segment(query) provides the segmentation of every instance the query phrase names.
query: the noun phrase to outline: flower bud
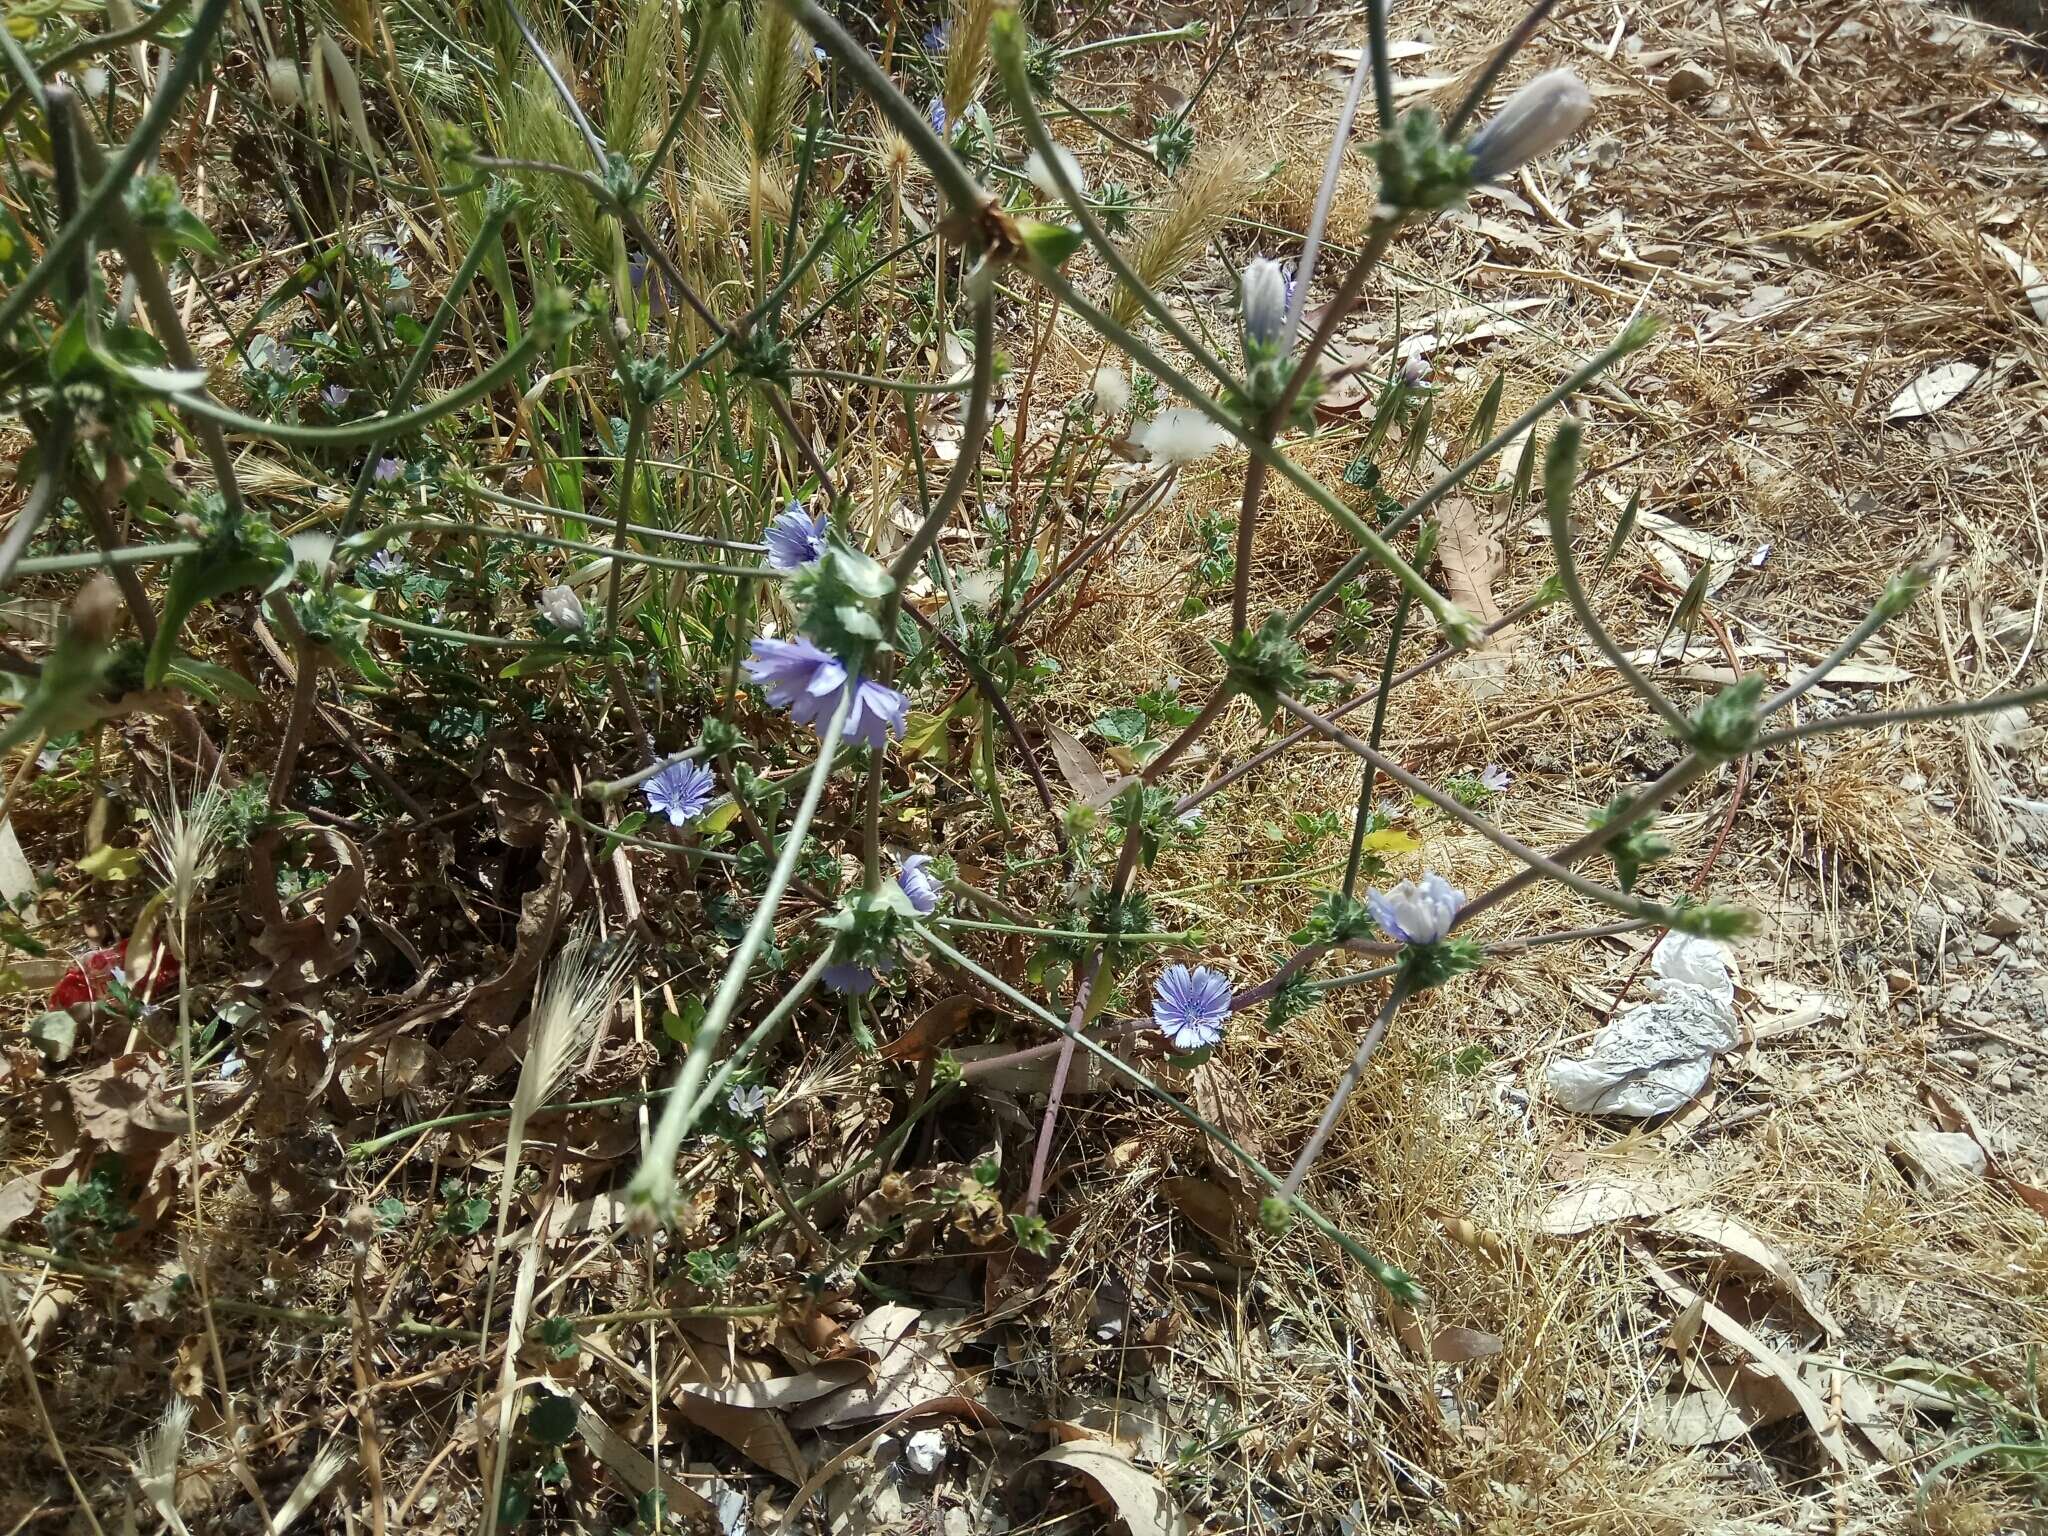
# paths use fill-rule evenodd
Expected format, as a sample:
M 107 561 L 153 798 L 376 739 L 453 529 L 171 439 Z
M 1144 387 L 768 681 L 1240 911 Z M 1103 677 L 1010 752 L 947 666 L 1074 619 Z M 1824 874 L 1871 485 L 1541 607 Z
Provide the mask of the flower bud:
M 1472 158 L 1474 182 L 1494 181 L 1560 145 L 1582 125 L 1593 109 L 1593 100 L 1586 86 L 1571 72 L 1557 69 L 1535 77 L 1514 93 L 1500 111 L 1471 137 L 1466 147 Z
M 1277 351 L 1281 346 L 1288 300 L 1287 280 L 1279 264 L 1269 258 L 1257 257 L 1246 266 L 1241 279 L 1241 300 L 1245 334 L 1249 345 L 1268 351 Z
M 537 605 L 539 613 L 558 629 L 572 633 L 581 633 L 586 621 L 583 606 L 575 591 L 565 583 L 545 588 L 541 591 Z
M 274 57 L 266 60 L 264 70 L 265 88 L 274 105 L 283 108 L 293 107 L 302 104 L 306 98 L 307 90 L 304 74 L 297 61 Z

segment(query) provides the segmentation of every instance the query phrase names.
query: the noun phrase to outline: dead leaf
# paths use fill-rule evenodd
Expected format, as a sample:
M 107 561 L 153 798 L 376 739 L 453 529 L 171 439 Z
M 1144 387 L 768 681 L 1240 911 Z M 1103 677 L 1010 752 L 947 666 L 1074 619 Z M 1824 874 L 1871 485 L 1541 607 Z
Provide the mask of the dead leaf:
M 1886 410 L 1886 421 L 1911 420 L 1931 415 L 1949 406 L 1972 386 L 1985 371 L 1985 366 L 1964 361 L 1952 361 L 1927 370 L 1906 385 L 1892 400 Z
M 958 993 L 943 999 L 925 1010 L 905 1031 L 883 1046 L 879 1054 L 883 1060 L 926 1060 L 936 1057 L 942 1047 L 965 1026 L 978 1005 L 977 997 L 967 993 Z
M 806 1405 L 788 1419 L 792 1428 L 807 1430 L 877 1418 L 893 1417 L 964 1396 L 968 1380 L 953 1367 L 940 1340 L 943 1326 L 957 1315 L 890 1304 L 866 1316 L 850 1330 L 859 1345 L 876 1355 L 873 1380 L 858 1383 Z
M 1823 1305 L 1809 1291 L 1788 1260 L 1757 1233 L 1738 1220 L 1708 1206 L 1689 1206 L 1668 1213 L 1656 1220 L 1652 1232 L 1691 1239 L 1718 1251 L 1740 1268 L 1766 1278 L 1794 1301 L 1823 1333 L 1830 1337 L 1839 1337 L 1842 1330 Z
M 337 1075 L 340 1090 L 353 1107 L 363 1108 L 401 1096 L 417 1087 L 439 1061 L 439 1054 L 423 1041 L 402 1037 L 388 1041 L 380 1047 L 359 1051 L 340 1065 Z
M 2038 1213 L 2048 1216 L 2048 1190 L 2017 1178 L 2005 1168 L 1973 1112 L 1966 1104 L 1932 1083 L 1923 1084 L 1923 1096 L 1943 1130 L 1965 1134 L 1973 1140 L 1983 1155 L 1987 1174 L 2007 1188 L 2017 1199 Z
M 1504 1347 L 1503 1338 L 1490 1332 L 1454 1324 L 1428 1325 L 1408 1308 L 1395 1306 L 1393 1317 L 1395 1332 L 1405 1347 L 1421 1359 L 1438 1364 L 1461 1364 L 1498 1355 Z
M 1534 1221 L 1535 1230 L 1549 1236 L 1577 1236 L 1603 1225 L 1655 1216 L 1679 1206 L 1690 1191 L 1677 1185 L 1605 1174 L 1578 1181 L 1555 1196 Z
M 1191 1074 L 1189 1085 L 1191 1099 L 1197 1112 L 1227 1133 L 1252 1160 L 1265 1161 L 1257 1109 L 1243 1082 L 1224 1073 L 1213 1061 L 1204 1063 Z M 1245 1165 L 1221 1150 L 1219 1143 L 1205 1137 L 1202 1142 L 1215 1178 L 1241 1198 L 1256 1200 L 1267 1190 L 1247 1173 Z
M 1056 765 L 1078 799 L 1090 803 L 1106 792 L 1109 782 L 1093 755 L 1077 737 L 1061 728 L 1048 724 L 1042 728 L 1044 736 L 1051 746 Z
M 758 1381 L 741 1381 L 716 1385 L 708 1383 L 687 1383 L 681 1390 L 708 1401 L 755 1409 L 786 1409 L 832 1393 L 869 1376 L 864 1363 L 853 1360 L 828 1361 L 801 1373 Z
M 1701 1304 L 1701 1316 L 1709 1329 L 1747 1356 L 1748 1360 L 1775 1379 L 1794 1400 L 1824 1450 L 1837 1465 L 1846 1469 L 1850 1463 L 1847 1448 L 1828 1408 L 1803 1381 L 1794 1365 L 1739 1321 L 1664 1270 L 1641 1243 L 1630 1238 L 1628 1247 L 1656 1283 L 1680 1308 Z
M 636 1495 L 645 1494 L 656 1486 L 657 1478 L 670 1512 L 692 1521 L 708 1521 L 713 1515 L 712 1506 L 690 1487 L 660 1468 L 633 1446 L 616 1434 L 588 1403 L 577 1400 L 577 1433 L 595 1457 Z
M 1173 1177 L 1160 1180 L 1160 1193 L 1185 1217 L 1227 1252 L 1239 1252 L 1237 1203 L 1228 1192 L 1204 1179 L 1193 1177 Z
M 1485 624 L 1497 621 L 1503 615 L 1493 590 L 1505 571 L 1505 558 L 1500 540 L 1485 529 L 1479 507 L 1463 497 L 1449 496 L 1440 503 L 1437 519 L 1440 534 L 1437 551 L 1448 594 L 1454 602 Z
M 2048 277 L 2019 251 L 1992 236 L 1980 235 L 1983 244 L 2006 264 L 2020 284 L 2026 301 L 2037 319 L 2048 325 Z
M 681 1417 L 729 1444 L 751 1460 L 792 1485 L 802 1485 L 810 1472 L 781 1414 L 769 1409 L 736 1405 L 699 1396 L 687 1386 L 675 1393 L 674 1406 Z
M 1107 1503 L 1130 1530 L 1132 1536 L 1196 1536 L 1196 1527 L 1174 1502 L 1166 1489 L 1154 1476 L 1135 1465 L 1120 1447 L 1105 1441 L 1076 1440 L 1060 1444 L 1036 1458 L 1030 1465 L 1048 1464 L 1076 1473 L 1088 1481 L 1100 1500 Z
M 44 1097 L 44 1122 L 65 1151 L 81 1142 L 127 1156 L 145 1151 L 152 1153 L 185 1129 L 185 1118 L 174 1084 L 168 1080 L 162 1059 L 150 1053 L 136 1052 L 100 1063 L 58 1085 L 48 1085 Z M 139 1158 L 132 1167 L 143 1166 Z
M 361 932 L 355 915 L 365 896 L 365 873 L 354 845 L 337 829 L 316 826 L 308 834 L 313 849 L 312 866 L 329 877 L 302 903 L 293 903 L 297 915 L 287 911 L 276 881 L 275 860 L 280 838 L 274 831 L 257 838 L 249 847 L 250 868 L 247 884 L 255 909 L 257 930 L 250 943 L 271 965 L 241 983 L 253 1000 L 266 1005 L 316 988 L 345 969 L 355 956 Z

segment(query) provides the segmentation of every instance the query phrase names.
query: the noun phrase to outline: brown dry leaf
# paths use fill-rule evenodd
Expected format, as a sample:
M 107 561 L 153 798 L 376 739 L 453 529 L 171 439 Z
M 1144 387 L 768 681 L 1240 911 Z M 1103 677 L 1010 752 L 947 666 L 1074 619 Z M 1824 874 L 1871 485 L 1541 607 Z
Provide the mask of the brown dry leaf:
M 969 1081 L 974 1088 L 1012 1094 L 1031 1094 L 1048 1092 L 1057 1067 L 1058 1053 L 1049 1054 L 977 1074 Z M 1095 1055 L 1076 1049 L 1064 1090 L 1066 1098 L 1090 1096 L 1119 1086 L 1124 1081 Z M 1004 1045 L 964 1047 L 953 1054 L 963 1063 L 1011 1054 L 1015 1047 Z M 1111 1040 L 1105 1047 L 1122 1059 L 1129 1060 L 1130 1044 Z
M 936 1056 L 941 1047 L 964 1027 L 979 1003 L 971 993 L 957 993 L 944 999 L 924 1010 L 909 1028 L 882 1047 L 880 1055 L 883 1060 L 922 1060 Z
M 1440 502 L 1437 515 L 1439 534 L 1437 553 L 1450 599 L 1483 623 L 1498 621 L 1502 613 L 1493 589 L 1505 572 L 1505 559 L 1501 541 L 1486 529 L 1479 507 L 1466 498 L 1451 495 Z
M 804 1406 L 788 1420 L 793 1428 L 805 1430 L 907 1413 L 943 1400 L 962 1397 L 969 1383 L 952 1365 L 940 1340 L 940 1329 L 957 1315 L 892 1304 L 876 1309 L 849 1330 L 857 1343 L 876 1357 L 873 1380 L 859 1382 Z
M 1652 1227 L 1651 1232 L 1692 1239 L 1721 1252 L 1739 1268 L 1766 1277 L 1801 1308 L 1824 1334 L 1839 1338 L 1842 1329 L 1825 1307 L 1808 1289 L 1784 1255 L 1743 1223 L 1708 1206 L 1689 1206 L 1664 1214 Z
M 185 1129 L 185 1119 L 161 1060 L 151 1053 L 135 1052 L 98 1064 L 59 1085 L 49 1085 L 44 1092 L 44 1123 L 65 1150 L 81 1141 L 125 1156 L 146 1148 L 153 1150 Z
M 636 1495 L 643 1495 L 656 1486 L 657 1477 L 670 1512 L 692 1521 L 710 1521 L 714 1513 L 712 1506 L 688 1486 L 659 1467 L 621 1437 L 585 1402 L 577 1400 L 578 1434 L 595 1457 Z
M 1500 1336 L 1486 1331 L 1455 1324 L 1428 1326 L 1408 1308 L 1396 1306 L 1393 1312 L 1394 1330 L 1405 1347 L 1421 1359 L 1438 1364 L 1458 1364 L 1492 1357 L 1501 1353 L 1505 1343 Z
M 1257 1110 L 1244 1085 L 1222 1072 L 1213 1061 L 1204 1063 L 1191 1074 L 1189 1087 L 1195 1110 L 1225 1132 L 1253 1159 L 1265 1161 Z M 1225 1152 L 1213 1139 L 1205 1137 L 1201 1142 L 1217 1180 L 1241 1197 L 1254 1200 L 1266 1193 L 1264 1186 L 1256 1182 L 1238 1159 Z
M 1691 1191 L 1674 1181 L 1615 1175 L 1599 1175 L 1580 1180 L 1559 1193 L 1538 1215 L 1533 1224 L 1537 1232 L 1550 1236 L 1576 1236 L 1608 1224 L 1660 1215 L 1680 1205 Z
M 1950 405 L 1972 386 L 1985 371 L 1984 365 L 1963 361 L 1952 361 L 1926 370 L 1902 388 L 1886 408 L 1885 419 L 1892 422 L 1914 419 L 1934 414 Z
M 423 1041 L 401 1037 L 377 1047 L 357 1052 L 340 1065 L 337 1075 L 340 1091 L 354 1107 L 363 1108 L 395 1098 L 417 1087 L 439 1061 L 438 1053 Z
M 1128 1527 L 1132 1536 L 1196 1536 L 1196 1526 L 1178 1507 L 1160 1481 L 1136 1465 L 1120 1447 L 1104 1441 L 1075 1440 L 1058 1445 L 1038 1457 L 1029 1465 L 1049 1464 L 1080 1475 Z
M 1700 1304 L 1703 1321 L 1715 1334 L 1745 1354 L 1754 1364 L 1775 1379 L 1794 1400 L 1824 1450 L 1838 1466 L 1847 1469 L 1850 1457 L 1839 1429 L 1826 1405 L 1801 1379 L 1794 1365 L 1749 1329 L 1663 1269 L 1640 1242 L 1630 1239 L 1627 1247 L 1644 1266 L 1655 1284 L 1682 1308 Z
M 792 1485 L 802 1485 L 810 1472 L 781 1415 L 769 1409 L 742 1406 L 701 1397 L 686 1386 L 675 1394 L 674 1404 L 678 1414 L 692 1424 L 725 1441 L 760 1466 Z
M 1160 1180 L 1160 1192 L 1185 1217 L 1227 1252 L 1234 1253 L 1242 1251 L 1238 1236 L 1239 1204 L 1229 1192 L 1206 1180 L 1194 1177 L 1171 1177 Z
M 1056 765 L 1078 799 L 1090 803 L 1106 793 L 1110 782 L 1100 768 L 1094 756 L 1078 738 L 1061 728 L 1048 724 L 1041 729 L 1052 750 Z
M 719 1385 L 689 1382 L 681 1390 L 706 1401 L 756 1409 L 786 1409 L 832 1393 L 867 1377 L 866 1365 L 854 1360 L 835 1360 L 797 1374 L 756 1381 L 741 1381 Z
M 1707 1380 L 1692 1390 L 1665 1393 L 1652 1400 L 1644 1425 L 1650 1434 L 1667 1444 L 1683 1447 L 1719 1444 L 1743 1437 L 1758 1428 L 1796 1415 L 1801 1409 L 1777 1380 L 1761 1377 L 1749 1368 L 1735 1368 L 1721 1373 L 1723 1380 Z
M 313 891 L 297 917 L 286 912 L 275 875 L 276 834 L 266 834 L 251 843 L 248 888 L 254 904 L 257 930 L 250 943 L 270 964 L 268 969 L 244 979 L 243 985 L 255 1001 L 266 1005 L 319 986 L 345 969 L 354 958 L 361 934 L 355 914 L 365 898 L 365 876 L 361 860 L 351 840 L 334 828 L 314 827 L 308 833 L 313 851 L 312 866 L 328 875 L 326 882 Z

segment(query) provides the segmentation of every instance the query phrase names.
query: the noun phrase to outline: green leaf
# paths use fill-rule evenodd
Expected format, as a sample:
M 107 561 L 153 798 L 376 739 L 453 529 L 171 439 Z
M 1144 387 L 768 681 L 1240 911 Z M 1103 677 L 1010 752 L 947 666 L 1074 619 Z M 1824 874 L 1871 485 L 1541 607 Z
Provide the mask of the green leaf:
M 133 877 L 139 869 L 143 856 L 140 848 L 116 848 L 109 845 L 103 845 L 77 861 L 77 868 L 95 880 L 124 881 Z
M 577 1406 L 574 1398 L 538 1394 L 530 1408 L 527 1419 L 527 1429 L 537 1439 L 552 1446 L 565 1444 L 576 1434 Z
M 218 258 L 224 257 L 224 251 L 217 238 L 206 224 L 188 208 L 181 205 L 167 221 L 164 229 L 176 246 L 197 251 Z
M 687 1047 L 693 1043 L 697 1029 L 706 1015 L 706 1006 L 699 997 L 688 996 L 681 1000 L 680 1011 L 665 1011 L 661 1020 L 664 1033 L 677 1044 Z
M 245 328 L 245 335 L 255 333 L 273 313 L 302 294 L 310 285 L 330 275 L 346 256 L 346 246 L 338 245 L 301 265 L 261 307 Z
M 1106 711 L 1092 722 L 1091 728 L 1108 741 L 1125 746 L 1133 745 L 1145 739 L 1150 724 L 1143 709 L 1129 706 Z
M 262 699 L 262 691 L 247 679 L 229 669 L 180 653 L 170 663 L 166 672 L 166 681 L 199 695 L 211 703 L 218 703 L 223 695 L 253 701 Z
M 197 390 L 205 387 L 209 376 L 205 369 L 179 369 L 129 363 L 120 360 L 101 350 L 97 355 L 106 370 L 139 390 L 154 394 L 169 395 Z
M 608 860 L 622 844 L 624 838 L 635 835 L 648 819 L 646 811 L 634 811 L 623 817 L 607 834 L 601 850 L 601 860 Z
M 92 354 L 89 326 L 91 312 L 87 305 L 75 309 L 57 333 L 50 348 L 48 366 L 53 379 L 63 381 L 78 371 Z
M 542 1321 L 537 1331 L 540 1342 L 554 1360 L 574 1359 L 580 1352 L 580 1344 L 573 1324 L 568 1318 L 550 1317 Z
M 144 674 L 146 686 L 160 686 L 168 675 L 179 632 L 193 611 L 203 602 L 246 587 L 264 587 L 276 574 L 280 561 L 250 554 L 205 549 L 178 559 L 165 585 L 164 604 L 156 640 L 150 651 Z

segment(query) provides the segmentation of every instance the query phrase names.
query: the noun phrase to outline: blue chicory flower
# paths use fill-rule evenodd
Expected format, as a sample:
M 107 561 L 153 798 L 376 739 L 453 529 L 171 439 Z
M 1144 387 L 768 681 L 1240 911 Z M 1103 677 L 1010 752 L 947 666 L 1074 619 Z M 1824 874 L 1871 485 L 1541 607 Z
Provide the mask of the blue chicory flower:
M 873 968 L 858 963 L 840 962 L 826 965 L 821 973 L 822 979 L 833 990 L 848 995 L 865 995 L 877 986 L 881 976 L 894 970 L 894 959 L 884 959 Z
M 1434 872 L 1426 872 L 1419 881 L 1402 881 L 1384 894 L 1376 890 L 1368 891 L 1368 906 L 1376 922 L 1389 938 L 1404 944 L 1431 945 L 1445 941 L 1467 897 Z
M 321 399 L 324 405 L 331 411 L 337 411 L 347 404 L 352 392 L 346 387 L 337 383 L 330 383 L 322 390 Z
M 1513 775 L 1501 765 L 1497 763 L 1489 763 L 1483 768 L 1478 776 L 1478 781 L 1485 790 L 1496 793 L 1504 792 L 1513 783 Z
M 931 857 L 923 854 L 913 854 L 903 859 L 897 877 L 898 883 L 919 915 L 930 915 L 936 908 L 942 894 L 942 885 L 930 871 Z
M 1153 1015 L 1156 1027 L 1168 1038 L 1177 1052 L 1190 1052 L 1215 1046 L 1222 1038 L 1232 1003 L 1232 989 L 1226 976 L 1209 966 L 1195 967 L 1175 963 L 1163 972 L 1154 988 Z
M 800 502 L 792 500 L 783 512 L 768 523 L 763 536 L 768 548 L 768 564 L 776 570 L 794 571 L 821 558 L 827 548 L 827 517 L 821 512 L 812 517 Z
M 727 1095 L 727 1107 L 737 1117 L 743 1119 L 753 1119 L 761 1113 L 766 1104 L 766 1093 L 762 1086 L 755 1084 L 735 1085 Z
M 373 480 L 379 484 L 389 484 L 397 480 L 404 474 L 406 463 L 403 459 L 393 456 L 384 456 L 377 459 L 373 472 Z
M 752 658 L 745 664 L 750 679 L 765 690 L 771 707 L 788 710 L 794 720 L 822 733 L 847 687 L 854 688 L 853 700 L 843 727 L 844 739 L 878 749 L 892 736 L 901 739 L 907 728 L 907 696 L 878 682 L 849 675 L 847 667 L 812 642 L 802 638 L 785 640 L 763 637 L 752 641 Z
M 391 579 L 403 574 L 407 568 L 406 560 L 395 549 L 383 548 L 374 553 L 367 563 L 367 571 L 381 579 Z
M 942 98 L 934 97 L 930 102 L 927 113 L 928 120 L 934 132 L 942 138 L 947 137 L 949 126 L 949 117 Z
M 711 769 L 691 760 L 671 764 L 646 782 L 642 788 L 651 812 L 667 817 L 671 825 L 681 827 L 702 815 L 716 793 L 716 776 Z

